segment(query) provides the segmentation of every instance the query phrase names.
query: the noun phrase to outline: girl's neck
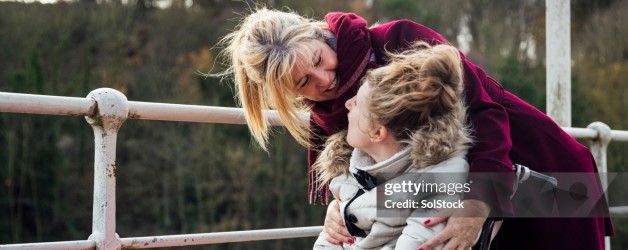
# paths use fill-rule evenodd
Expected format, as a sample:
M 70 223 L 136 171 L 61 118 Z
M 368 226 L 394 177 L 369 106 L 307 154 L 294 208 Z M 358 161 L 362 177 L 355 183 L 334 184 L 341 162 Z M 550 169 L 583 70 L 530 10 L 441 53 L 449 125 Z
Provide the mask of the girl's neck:
M 368 148 L 361 149 L 369 155 L 376 162 L 380 162 L 388 159 L 404 148 L 404 145 L 396 141 L 388 141 L 386 142 L 378 143 L 367 149 Z

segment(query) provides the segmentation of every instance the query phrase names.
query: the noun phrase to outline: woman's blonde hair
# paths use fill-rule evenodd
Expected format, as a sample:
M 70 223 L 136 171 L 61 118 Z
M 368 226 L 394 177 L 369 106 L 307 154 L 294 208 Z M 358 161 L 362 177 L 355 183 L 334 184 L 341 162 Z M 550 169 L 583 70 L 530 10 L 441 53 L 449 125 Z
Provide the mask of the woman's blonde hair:
M 409 143 L 412 147 L 413 167 L 422 168 L 436 164 L 466 150 L 472 142 L 469 128 L 466 124 L 466 111 L 462 94 L 464 86 L 462 61 L 457 49 L 448 45 L 431 46 L 423 42 L 418 42 L 403 52 L 389 55 L 390 61 L 388 65 L 367 72 L 364 84 L 369 84 L 372 89 L 364 104 L 369 115 L 369 127 L 386 126 L 398 141 Z M 313 167 L 318 174 L 319 188 L 336 176 L 348 173 L 348 160 L 351 150 L 346 141 L 346 130 L 337 135 L 331 136 Z
M 312 58 L 314 53 L 305 42 L 317 39 L 323 40 L 323 23 L 308 19 L 295 13 L 272 10 L 262 7 L 258 7 L 255 12 L 245 17 L 233 32 L 224 37 L 220 42 L 228 45 L 222 54 L 232 62 L 229 68 L 221 76 L 233 76 L 239 101 L 245 112 L 245 116 L 250 132 L 263 149 L 266 149 L 269 131 L 269 125 L 263 111 L 269 109 L 276 109 L 284 125 L 297 141 L 303 145 L 307 145 L 307 121 L 302 120 L 302 112 L 306 111 L 307 107 L 297 96 L 295 92 L 295 84 L 291 76 L 292 69 L 296 67 L 307 67 L 297 58 Z

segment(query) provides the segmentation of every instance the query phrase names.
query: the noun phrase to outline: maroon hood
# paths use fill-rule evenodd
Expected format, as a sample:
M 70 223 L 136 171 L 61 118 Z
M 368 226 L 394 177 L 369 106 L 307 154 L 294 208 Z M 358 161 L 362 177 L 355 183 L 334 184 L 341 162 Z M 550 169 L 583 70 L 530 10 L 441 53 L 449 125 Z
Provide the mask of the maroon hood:
M 322 102 L 315 102 L 312 108 L 311 114 L 316 123 L 322 128 L 327 135 L 333 134 L 344 128 L 348 125 L 347 117 L 348 111 L 345 107 L 345 102 L 356 94 L 360 85 L 359 83 L 367 67 L 371 53 L 371 40 L 366 20 L 354 14 L 333 12 L 325 15 L 325 20 L 328 24 L 331 31 L 336 37 L 337 41 L 337 60 L 336 77 L 338 81 L 338 97 L 333 100 Z

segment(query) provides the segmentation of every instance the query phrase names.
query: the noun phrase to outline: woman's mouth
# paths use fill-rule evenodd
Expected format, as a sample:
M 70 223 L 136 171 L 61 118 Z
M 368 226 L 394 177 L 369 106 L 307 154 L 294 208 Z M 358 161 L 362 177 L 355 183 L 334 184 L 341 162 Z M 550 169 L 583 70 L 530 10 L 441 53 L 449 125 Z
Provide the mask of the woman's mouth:
M 337 84 L 337 80 L 335 78 L 334 81 L 332 83 L 326 90 L 327 91 L 331 90 L 335 88 Z

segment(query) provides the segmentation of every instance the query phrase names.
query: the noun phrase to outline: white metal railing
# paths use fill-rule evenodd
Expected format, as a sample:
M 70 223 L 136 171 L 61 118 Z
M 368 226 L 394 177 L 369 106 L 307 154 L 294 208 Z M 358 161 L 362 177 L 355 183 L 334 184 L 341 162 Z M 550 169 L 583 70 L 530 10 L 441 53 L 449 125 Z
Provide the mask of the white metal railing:
M 95 144 L 93 220 L 92 233 L 88 240 L 41 243 L 35 243 L 0 245 L 0 249 L 89 249 L 94 247 L 100 249 L 147 248 L 194 245 L 304 237 L 315 236 L 322 230 L 321 226 L 259 230 L 193 234 L 120 238 L 116 233 L 115 160 L 116 137 L 119 128 L 128 118 L 136 119 L 194 122 L 245 124 L 243 109 L 233 108 L 127 101 L 126 96 L 116 90 L 104 88 L 93 91 L 85 98 L 50 96 L 0 92 L 0 112 L 58 115 L 84 116 L 94 129 Z M 586 128 L 562 128 L 574 138 L 585 138 L 593 140 L 591 149 L 596 159 L 600 172 L 606 172 L 606 148 L 610 141 L 628 141 L 628 131 L 612 130 L 602 122 L 594 122 Z M 613 207 L 610 213 L 614 215 L 628 215 L 628 207 Z M 267 115 L 274 125 L 280 125 L 278 114 L 274 111 L 267 111 Z M 302 119 L 308 119 L 305 114 Z
M 553 93 L 550 95 L 546 95 L 546 113 L 558 124 L 562 127 L 571 127 L 571 71 L 570 10 L 570 0 L 546 0 L 546 16 L 545 14 L 546 26 L 546 93 Z
M 140 237 L 132 238 L 125 238 L 121 239 L 123 248 L 147 248 L 166 247 L 181 246 L 222 243 L 265 240 L 272 239 L 281 239 L 316 236 L 322 231 L 322 226 L 314 226 L 310 227 L 290 228 L 258 230 L 211 233 L 194 234 L 159 236 Z
M 115 156 L 117 134 L 120 127 L 128 118 L 137 119 L 216 123 L 245 124 L 242 108 L 234 108 L 157 103 L 127 101 L 126 96 L 114 89 L 103 88 L 92 91 L 86 98 L 51 96 L 0 92 L 0 112 L 58 115 L 77 116 L 85 116 L 87 121 L 93 127 L 95 143 L 93 216 L 92 233 L 87 240 L 43 243 L 33 243 L 0 245 L 0 249 L 89 249 L 95 247 L 99 249 L 148 248 L 208 244 L 317 236 L 322 230 L 321 226 L 213 233 L 125 238 L 120 239 L 116 232 L 116 196 Z M 270 125 L 281 125 L 280 120 L 276 111 L 267 111 Z M 302 119 L 309 119 L 306 114 Z

